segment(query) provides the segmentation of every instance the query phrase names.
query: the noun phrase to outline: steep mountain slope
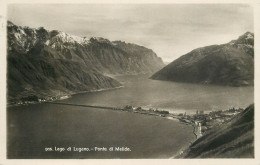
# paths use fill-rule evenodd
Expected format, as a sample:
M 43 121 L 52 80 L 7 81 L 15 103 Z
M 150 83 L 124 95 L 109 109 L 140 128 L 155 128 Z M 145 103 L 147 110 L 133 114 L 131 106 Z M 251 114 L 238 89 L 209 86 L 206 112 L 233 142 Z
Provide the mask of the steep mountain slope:
M 153 79 L 170 81 L 183 82 L 213 84 L 235 86 L 253 85 L 254 75 L 254 34 L 249 32 L 248 32 L 236 39 L 226 44 L 209 46 L 196 49 L 182 56 L 165 67 L 156 73 L 151 77 Z
M 193 143 L 180 157 L 187 158 L 254 158 L 254 105 L 251 105 L 244 110 L 244 111 L 237 115 L 229 121 L 213 128 L 208 132 L 200 138 Z
M 44 98 L 52 96 L 58 96 L 80 92 L 100 89 L 105 88 L 110 88 L 119 87 L 120 83 L 113 79 L 104 75 L 129 74 L 135 74 L 152 73 L 162 68 L 163 64 L 162 60 L 151 50 L 134 44 L 128 44 L 119 41 L 113 42 L 103 38 L 90 38 L 73 36 L 57 30 L 49 31 L 41 27 L 36 29 L 17 26 L 8 21 L 8 55 L 7 59 L 8 63 L 8 73 L 7 77 L 8 91 L 8 98 L 9 102 L 16 102 L 19 100 L 38 100 L 38 98 Z

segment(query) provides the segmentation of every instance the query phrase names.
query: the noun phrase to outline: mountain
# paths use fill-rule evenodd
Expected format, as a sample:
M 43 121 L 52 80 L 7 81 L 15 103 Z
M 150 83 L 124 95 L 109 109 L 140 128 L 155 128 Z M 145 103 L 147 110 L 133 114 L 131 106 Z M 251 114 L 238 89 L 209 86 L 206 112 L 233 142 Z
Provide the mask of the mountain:
M 19 100 L 37 100 L 40 98 L 55 96 L 59 97 L 63 95 L 72 94 L 80 92 L 119 87 L 121 84 L 107 75 L 138 74 L 152 73 L 162 68 L 164 65 L 161 59 L 150 49 L 133 44 L 117 41 L 112 42 L 106 39 L 98 37 L 79 37 L 55 30 L 49 31 L 42 27 L 38 28 L 20 27 L 8 21 L 7 29 L 8 45 L 8 54 L 7 58 L 8 66 L 7 80 L 8 90 L 8 98 L 9 102 L 16 102 Z
M 156 73 L 150 78 L 160 80 L 182 82 L 212 84 L 232 86 L 245 86 L 254 84 L 254 33 L 247 32 L 241 36 L 237 39 L 225 44 L 219 45 L 213 45 L 200 48 L 193 50 L 177 59 Z
M 195 141 L 180 157 L 183 158 L 254 158 L 254 105 L 250 105 L 250 106 L 230 120 L 220 125 L 213 128 L 204 135 Z

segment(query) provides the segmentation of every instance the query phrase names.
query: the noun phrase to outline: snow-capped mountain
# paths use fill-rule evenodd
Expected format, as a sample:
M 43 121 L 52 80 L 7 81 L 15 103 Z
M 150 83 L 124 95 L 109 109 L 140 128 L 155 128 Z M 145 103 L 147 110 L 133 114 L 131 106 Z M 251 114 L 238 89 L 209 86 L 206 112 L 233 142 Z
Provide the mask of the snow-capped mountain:
M 210 84 L 227 85 L 234 86 L 253 85 L 254 81 L 254 34 L 249 32 L 248 32 L 240 36 L 237 40 L 233 40 L 227 44 L 217 45 L 213 45 L 195 49 L 185 55 L 182 56 L 171 63 L 156 73 L 151 77 L 153 79 L 183 82 Z
M 252 56 L 254 56 L 254 34 L 250 32 L 247 32 L 241 36 L 236 40 L 231 41 L 229 44 L 236 48 L 240 49 L 246 53 L 247 53 Z
M 150 49 L 140 46 L 119 41 L 115 42 L 110 42 L 109 40 L 99 37 L 81 37 L 54 30 L 49 31 L 42 27 L 38 28 L 33 28 L 17 26 L 9 21 L 8 23 L 8 94 L 9 100 L 19 100 L 31 96 L 43 97 L 43 95 L 55 95 L 58 93 L 66 94 L 105 88 L 117 87 L 121 85 L 115 80 L 104 75 L 127 74 L 135 74 L 152 73 L 162 68 L 164 64 L 160 58 Z

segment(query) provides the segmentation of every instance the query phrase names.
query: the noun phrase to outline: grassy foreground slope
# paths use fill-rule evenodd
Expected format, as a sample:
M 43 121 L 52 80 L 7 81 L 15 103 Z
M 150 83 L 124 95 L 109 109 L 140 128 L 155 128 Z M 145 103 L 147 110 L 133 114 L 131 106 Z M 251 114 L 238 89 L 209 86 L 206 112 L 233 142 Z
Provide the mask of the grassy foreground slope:
M 251 105 L 244 110 L 244 111 L 237 115 L 229 121 L 221 125 L 217 126 L 208 132 L 203 136 L 197 140 L 181 155 L 178 157 L 185 158 L 254 158 L 254 105 Z

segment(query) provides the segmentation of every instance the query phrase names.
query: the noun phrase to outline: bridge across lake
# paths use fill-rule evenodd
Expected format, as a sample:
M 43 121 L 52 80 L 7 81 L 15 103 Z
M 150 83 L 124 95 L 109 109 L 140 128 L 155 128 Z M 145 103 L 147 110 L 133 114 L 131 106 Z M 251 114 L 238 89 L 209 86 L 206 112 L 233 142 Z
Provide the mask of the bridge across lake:
M 118 110 L 124 110 L 124 108 L 115 107 L 103 106 L 89 105 L 74 104 L 66 103 L 52 102 L 45 102 L 43 103 L 52 104 L 57 104 L 61 105 L 74 106 L 86 107 L 93 108 L 103 109 Z
M 54 104 L 70 106 L 78 106 L 83 107 L 96 108 L 101 109 L 118 110 L 126 110 L 123 108 L 114 107 L 104 106 L 89 105 L 73 104 L 67 103 L 51 102 L 43 102 L 49 104 Z M 201 136 L 202 136 L 201 131 L 201 127 L 199 125 L 188 122 L 185 121 L 186 125 L 190 125 L 193 126 L 194 129 L 193 132 L 197 139 Z M 157 116 L 161 114 L 148 113 L 146 112 L 141 112 L 135 111 L 135 113 L 138 113 L 146 115 L 153 115 Z M 183 122 L 183 120 L 180 120 L 181 119 L 177 116 L 171 114 L 170 116 Z

